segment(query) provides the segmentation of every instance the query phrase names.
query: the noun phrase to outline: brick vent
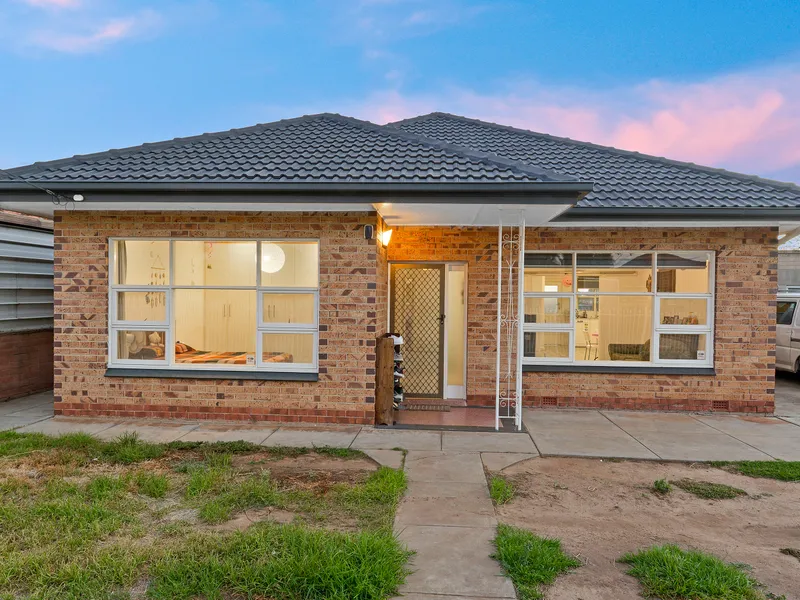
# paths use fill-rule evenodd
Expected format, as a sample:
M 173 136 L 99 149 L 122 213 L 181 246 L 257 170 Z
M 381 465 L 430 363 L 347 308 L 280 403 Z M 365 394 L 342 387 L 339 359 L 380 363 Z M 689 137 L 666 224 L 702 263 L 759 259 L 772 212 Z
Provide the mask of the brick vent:
M 729 411 L 729 401 L 725 400 L 712 400 L 712 410 L 719 411 Z
M 558 398 L 556 397 L 543 397 L 541 402 L 542 406 L 558 406 Z

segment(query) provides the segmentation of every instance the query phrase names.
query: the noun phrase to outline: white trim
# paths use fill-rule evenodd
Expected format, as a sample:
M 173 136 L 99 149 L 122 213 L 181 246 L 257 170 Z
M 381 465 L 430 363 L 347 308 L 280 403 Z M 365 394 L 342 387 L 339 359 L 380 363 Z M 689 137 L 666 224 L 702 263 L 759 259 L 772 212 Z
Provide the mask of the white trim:
M 224 370 L 234 372 L 251 371 L 318 372 L 319 353 L 320 275 L 320 240 L 312 238 L 223 238 L 113 237 L 108 240 L 109 273 L 108 300 L 108 367 L 144 368 L 151 364 L 165 369 Z M 175 290 L 217 290 L 250 291 L 256 293 L 256 326 L 253 333 L 256 338 L 255 365 L 236 365 L 219 363 L 209 364 L 175 363 L 174 340 L 175 317 L 174 310 L 174 294 Z M 256 280 L 253 286 L 179 285 L 175 284 L 175 243 L 180 241 L 209 242 L 254 242 L 256 254 Z M 314 243 L 317 247 L 317 287 L 273 287 L 261 285 L 261 246 L 263 242 L 282 243 Z M 169 281 L 167 285 L 152 286 L 116 284 L 116 264 L 115 245 L 116 241 L 169 241 Z M 310 324 L 284 323 L 263 323 L 263 297 L 265 293 L 285 293 L 314 294 L 314 322 Z M 313 334 L 313 363 L 270 363 L 262 360 L 262 335 L 266 333 L 290 334 L 294 333 Z M 128 291 L 147 292 L 159 291 L 166 293 L 166 322 L 140 322 L 118 321 L 117 316 L 117 293 Z M 117 358 L 117 331 L 138 331 L 143 330 L 165 332 L 165 355 L 163 360 L 130 360 Z
M 660 250 L 656 251 L 622 250 L 579 250 L 571 251 L 549 250 L 528 250 L 525 254 L 568 254 L 572 256 L 572 292 L 524 292 L 524 298 L 557 298 L 570 297 L 570 323 L 522 323 L 526 332 L 569 332 L 570 338 L 569 358 L 535 357 L 523 357 L 523 364 L 548 365 L 562 365 L 567 364 L 625 368 L 663 366 L 710 367 L 714 364 L 715 277 L 716 253 L 712 250 Z M 601 297 L 613 297 L 642 296 L 652 298 L 651 336 L 650 361 L 575 361 L 575 309 L 578 297 L 584 296 Z M 628 252 L 639 255 L 646 254 L 652 256 L 651 273 L 651 290 L 636 292 L 578 292 L 577 282 L 578 272 L 578 257 L 582 254 L 606 254 L 615 252 Z M 658 292 L 658 258 L 660 254 L 689 257 L 704 254 L 708 261 L 708 293 Z M 660 304 L 662 299 L 706 299 L 706 324 L 661 324 Z M 706 346 L 697 350 L 705 352 L 705 360 L 659 359 L 660 336 L 672 334 L 706 335 Z

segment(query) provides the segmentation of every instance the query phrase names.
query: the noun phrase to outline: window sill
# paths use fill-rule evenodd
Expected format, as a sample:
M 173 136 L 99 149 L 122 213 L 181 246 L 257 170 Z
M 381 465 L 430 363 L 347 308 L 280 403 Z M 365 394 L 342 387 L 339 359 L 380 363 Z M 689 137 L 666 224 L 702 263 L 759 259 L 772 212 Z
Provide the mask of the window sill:
M 121 368 L 108 367 L 105 373 L 105 377 L 127 377 L 173 379 L 215 379 L 238 380 L 287 381 L 304 381 L 317 382 L 319 377 L 318 373 L 278 371 L 253 371 L 178 369 L 148 368 Z
M 565 365 L 524 364 L 522 367 L 522 372 L 563 372 L 586 373 L 629 374 L 701 375 L 705 375 L 712 376 L 717 374 L 713 367 L 677 367 L 663 366 L 639 367 L 580 365 L 571 364 Z

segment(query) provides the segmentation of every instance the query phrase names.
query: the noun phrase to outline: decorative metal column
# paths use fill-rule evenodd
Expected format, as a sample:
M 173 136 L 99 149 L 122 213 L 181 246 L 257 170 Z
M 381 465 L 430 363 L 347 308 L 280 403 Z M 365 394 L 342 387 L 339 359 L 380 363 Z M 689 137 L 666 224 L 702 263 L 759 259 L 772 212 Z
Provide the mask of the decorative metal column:
M 522 404 L 523 302 L 524 252 L 525 242 L 525 222 L 523 213 L 519 211 L 507 212 L 501 210 L 500 223 L 498 230 L 498 275 L 496 386 L 496 429 L 500 429 L 502 420 L 513 420 L 516 429 L 521 431 L 522 419 Z

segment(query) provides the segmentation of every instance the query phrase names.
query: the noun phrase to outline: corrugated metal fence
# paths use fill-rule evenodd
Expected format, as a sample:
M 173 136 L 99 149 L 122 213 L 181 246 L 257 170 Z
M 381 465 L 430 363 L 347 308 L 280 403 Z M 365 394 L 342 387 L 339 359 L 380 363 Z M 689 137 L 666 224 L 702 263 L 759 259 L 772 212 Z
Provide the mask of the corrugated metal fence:
M 52 232 L 16 227 L 0 223 L 0 332 L 10 332 L 53 328 L 53 261 L 54 257 Z

